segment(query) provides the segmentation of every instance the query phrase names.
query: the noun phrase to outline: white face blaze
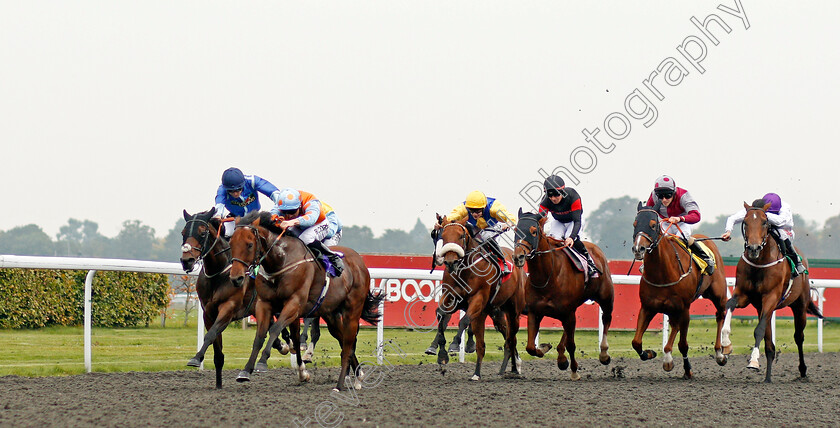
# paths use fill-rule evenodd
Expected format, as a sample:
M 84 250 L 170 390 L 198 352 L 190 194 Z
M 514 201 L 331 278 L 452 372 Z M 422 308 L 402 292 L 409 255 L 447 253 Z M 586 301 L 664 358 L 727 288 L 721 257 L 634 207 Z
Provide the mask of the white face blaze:
M 192 250 L 192 246 L 190 244 L 186 243 L 182 245 L 181 249 L 183 253 L 184 253 L 188 252 Z

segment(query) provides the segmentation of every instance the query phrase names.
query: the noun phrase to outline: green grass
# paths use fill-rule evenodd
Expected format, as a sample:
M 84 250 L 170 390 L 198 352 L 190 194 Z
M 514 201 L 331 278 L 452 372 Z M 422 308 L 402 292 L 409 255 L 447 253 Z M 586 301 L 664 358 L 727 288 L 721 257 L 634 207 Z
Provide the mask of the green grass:
M 196 352 L 196 324 L 192 320 L 185 328 L 181 322 L 169 320 L 167 328 L 156 326 L 145 328 L 93 328 L 92 367 L 95 372 L 149 371 L 186 370 L 186 362 Z M 43 376 L 66 375 L 84 373 L 83 329 L 79 327 L 52 327 L 34 330 L 0 330 L 0 375 Z M 435 363 L 436 358 L 422 354 L 433 338 L 433 333 L 390 328 L 385 330 L 385 339 L 400 349 L 404 355 L 390 361 L 395 364 Z M 237 369 L 243 367 L 248 358 L 255 331 L 253 327 L 243 330 L 240 322 L 228 327 L 224 334 L 226 369 Z M 689 332 L 690 356 L 713 355 L 715 325 L 712 319 L 694 319 Z M 756 321 L 735 319 L 732 323 L 732 339 L 735 346 L 734 353 L 745 354 L 750 350 Z M 339 346 L 324 327 L 316 352 L 315 364 L 334 366 L 339 364 Z M 633 335 L 633 331 L 612 331 L 608 335 L 612 357 L 637 357 L 630 345 Z M 376 329 L 363 327 L 358 338 L 357 355 L 362 362 L 375 362 Z M 597 358 L 597 331 L 576 331 L 577 351 L 579 358 Z M 777 348 L 783 352 L 797 352 L 793 339 L 793 324 L 791 320 L 779 319 L 777 323 Z M 840 352 L 840 327 L 837 323 L 827 322 L 824 329 L 824 352 Z M 503 343 L 500 333 L 488 330 L 486 360 L 501 360 Z M 817 352 L 817 322 L 809 321 L 805 334 L 805 352 Z M 648 331 L 644 337 L 645 348 L 660 350 L 662 338 L 658 331 Z M 539 341 L 556 345 L 562 333 L 558 330 L 542 330 Z M 274 353 L 269 363 L 270 367 L 289 367 L 289 357 Z M 521 356 L 527 361 L 532 358 L 523 352 L 527 333 L 523 328 L 518 335 Z M 205 369 L 213 369 L 213 352 L 211 346 L 205 361 Z M 474 362 L 476 356 L 468 354 L 466 361 Z M 447 336 L 450 341 L 455 330 L 450 329 Z M 555 359 L 557 354 L 553 351 L 546 358 Z

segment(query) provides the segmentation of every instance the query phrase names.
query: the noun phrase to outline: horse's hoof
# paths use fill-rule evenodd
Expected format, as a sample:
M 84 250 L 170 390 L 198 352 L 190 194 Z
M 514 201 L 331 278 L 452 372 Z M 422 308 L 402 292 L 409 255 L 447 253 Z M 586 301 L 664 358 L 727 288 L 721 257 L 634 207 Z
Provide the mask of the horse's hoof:
M 724 354 L 723 353 L 722 358 L 716 358 L 716 361 L 719 366 L 724 366 L 727 364 L 728 360 L 728 358 L 726 354 Z
M 200 360 L 196 358 L 193 358 L 188 361 L 187 366 L 192 367 L 200 367 L 201 365 L 201 360 Z
M 268 372 L 268 370 L 267 363 L 259 362 L 255 365 L 254 372 L 255 373 L 264 373 Z
M 302 362 L 307 363 L 312 363 L 312 361 L 314 354 L 313 352 L 307 349 L 307 350 L 302 356 Z
M 684 380 L 689 380 L 693 379 L 693 372 L 689 371 L 685 373 L 683 377 Z
M 640 355 L 640 359 L 643 361 L 651 360 L 656 358 L 657 354 L 655 351 L 651 350 L 646 350 L 639 354 Z
M 663 367 L 664 371 L 668 372 L 672 371 L 675 365 L 673 361 L 671 361 L 663 363 Z
M 436 355 L 437 353 L 437 346 L 433 346 L 435 345 L 431 346 L 424 351 L 425 354 L 430 355 Z
M 311 374 L 307 371 L 305 370 L 301 372 L 299 378 L 300 382 L 303 383 L 308 382 L 311 378 Z
M 747 368 L 753 370 L 757 371 L 760 369 L 760 365 L 758 361 L 756 360 L 754 361 L 750 361 L 747 366 Z
M 341 392 L 339 388 L 335 387 L 332 390 L 332 391 L 337 392 Z
M 449 347 L 448 350 L 448 351 L 452 356 L 460 351 L 460 343 L 452 342 Z
M 571 372 L 571 380 L 573 381 L 577 381 L 581 379 L 581 376 L 576 372 Z
M 439 365 L 443 365 L 448 364 L 449 360 L 449 358 L 448 354 L 444 354 L 446 353 L 443 354 L 438 356 L 438 360 L 437 361 Z
M 479 375 L 474 375 L 469 379 L 472 381 L 480 381 L 480 379 L 481 379 Z
M 602 365 L 609 365 L 611 362 L 611 357 L 608 355 L 602 357 L 600 357 L 599 360 Z
M 289 353 L 291 349 L 289 345 L 287 344 L 283 344 L 278 351 L 281 355 L 286 355 Z
M 546 354 L 553 348 L 551 344 L 545 343 L 539 345 L 539 348 L 543 353 L 544 356 Z
M 733 349 L 733 345 L 732 344 L 728 344 L 730 345 L 723 346 L 722 351 L 724 355 L 729 355 L 732 353 Z
M 470 354 L 475 352 L 476 351 L 475 342 L 471 340 L 469 340 L 465 346 L 465 353 L 466 353 Z
M 567 361 L 558 361 L 557 365 L 560 370 L 567 370 L 569 366 L 569 362 Z
M 246 371 L 242 370 L 238 375 L 236 379 L 236 381 L 241 383 L 244 382 L 249 382 L 250 380 L 250 374 Z
M 766 384 L 772 383 L 772 380 L 768 378 L 764 380 L 764 383 L 768 383 Z

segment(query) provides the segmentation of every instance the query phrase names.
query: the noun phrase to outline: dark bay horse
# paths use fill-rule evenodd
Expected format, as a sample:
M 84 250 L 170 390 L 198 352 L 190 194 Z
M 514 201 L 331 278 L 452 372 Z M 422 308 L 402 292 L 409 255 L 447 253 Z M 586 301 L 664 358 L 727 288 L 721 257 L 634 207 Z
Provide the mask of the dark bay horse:
M 240 287 L 232 284 L 229 277 L 230 261 L 230 247 L 218 234 L 222 222 L 212 216 L 216 213 L 214 208 L 208 211 L 191 215 L 184 210 L 185 225 L 182 231 L 182 254 L 180 260 L 185 272 L 191 271 L 197 262 L 202 262 L 202 268 L 196 283 L 196 291 L 204 312 L 202 317 L 207 330 L 202 347 L 186 365 L 193 367 L 200 367 L 209 346 L 213 344 L 216 379 L 216 388 L 222 388 L 221 374 L 224 364 L 224 358 L 222 340 L 222 333 L 231 322 L 254 314 L 255 305 L 258 297 L 252 280 Z M 281 341 L 272 342 L 277 349 L 283 351 Z
M 680 334 L 679 349 L 683 357 L 684 379 L 691 379 L 693 375 L 688 358 L 687 334 L 690 321 L 690 305 L 700 296 L 710 300 L 716 309 L 717 328 L 715 342 L 715 359 L 720 366 L 725 365 L 728 359 L 721 342 L 721 331 L 724 323 L 727 292 L 722 258 L 716 246 L 709 240 L 705 243 L 713 253 L 715 262 L 718 267 L 711 276 L 701 274 L 694 262 L 688 249 L 676 242 L 677 237 L 666 234 L 663 230 L 658 213 L 658 207 L 645 207 L 640 201 L 634 223 L 633 244 L 632 250 L 635 260 L 643 260 L 644 270 L 639 288 L 641 306 L 638 317 L 636 330 L 632 345 L 643 361 L 656 358 L 656 351 L 642 349 L 642 336 L 657 313 L 667 314 L 672 329 L 664 349 L 663 370 L 670 371 L 675 367 L 671 353 L 676 334 Z M 698 239 L 708 238 L 703 235 L 692 235 Z
M 528 319 L 528 340 L 526 350 L 530 355 L 542 358 L 552 345 L 543 344 L 537 349 L 535 342 L 543 317 L 547 316 L 560 320 L 563 326 L 564 332 L 557 347 L 558 356 L 557 363 L 560 370 L 565 370 L 570 366 L 564 352 L 568 352 L 571 363 L 571 380 L 579 380 L 578 365 L 575 356 L 576 345 L 574 338 L 576 323 L 576 311 L 586 300 L 593 300 L 601 306 L 604 333 L 600 343 L 599 361 L 606 366 L 611 360 L 608 351 L 607 333 L 611 324 L 614 296 L 613 283 L 605 255 L 597 246 L 589 242 L 584 244 L 602 273 L 598 278 L 592 278 L 587 285 L 583 273 L 576 270 L 567 256 L 561 251 L 563 247 L 558 245 L 545 235 L 543 228 L 547 218 L 543 215 L 534 213 L 523 213 L 520 208 L 517 228 L 514 260 L 517 266 L 524 266 L 527 260 L 529 275 L 529 285 L 527 293 Z
M 385 295 L 374 295 L 370 290 L 370 274 L 360 255 L 348 247 L 331 247 L 344 254 L 345 269 L 341 276 L 333 278 L 327 276 L 324 268 L 300 239 L 276 227 L 267 212 L 254 212 L 240 219 L 230 242 L 233 263 L 230 271 L 231 281 L 235 284 L 244 283 L 249 276 L 263 277 L 256 284 L 259 300 L 256 308 L 258 324 L 250 358 L 237 378 L 240 382 L 250 380 L 250 375 L 254 370 L 256 358 L 265 341 L 266 334 L 270 332 L 269 343 L 273 342 L 284 327 L 296 324 L 299 318 L 314 317 L 324 319 L 330 332 L 338 341 L 341 347 L 341 370 L 336 390 L 344 389 L 345 379 L 351 367 L 356 380 L 354 387 L 358 389 L 363 374 L 358 371 L 359 365 L 355 352 L 360 319 L 375 325 L 381 319 L 377 308 Z M 299 381 L 306 381 L 310 378 L 298 352 Z M 264 365 L 270 353 L 270 347 L 265 347 L 259 364 Z M 299 349 L 300 336 L 292 334 L 293 348 Z M 277 314 L 277 320 L 269 327 L 271 314 Z
M 790 265 L 783 255 L 775 239 L 768 239 L 771 227 L 765 214 L 770 204 L 762 205 L 755 203 L 751 206 L 744 203 L 747 213 L 741 226 L 745 242 L 745 250 L 737 266 L 734 296 L 726 303 L 727 315 L 735 308 L 742 308 L 750 304 L 756 309 L 759 321 L 754 333 L 755 345 L 752 351 L 748 368 L 758 370 L 759 345 L 764 338 L 767 363 L 765 382 L 770 383 L 772 364 L 776 356 L 775 347 L 772 338 L 772 329 L 768 327 L 769 320 L 775 310 L 790 306 L 794 316 L 794 339 L 798 347 L 799 359 L 799 371 L 802 378 L 806 378 L 807 368 L 804 361 L 803 342 L 808 313 L 824 318 L 810 297 L 810 284 L 806 272 L 792 279 Z M 807 266 L 807 260 L 803 258 L 803 263 Z
M 496 310 L 500 310 L 500 315 L 493 318 L 494 322 L 505 338 L 505 352 L 500 374 L 503 374 L 508 359 L 512 359 L 512 372 L 519 375 L 521 368 L 521 360 L 516 349 L 516 334 L 519 329 L 519 318 L 525 308 L 525 292 L 526 276 L 522 269 L 515 267 L 509 277 L 502 282 L 500 276 L 501 270 L 497 262 L 497 258 L 484 244 L 476 239 L 475 232 L 465 218 L 459 221 L 452 222 L 438 215 L 438 225 L 440 232 L 441 247 L 436 253 L 436 263 L 446 265 L 441 284 L 443 293 L 438 307 L 442 312 L 451 314 L 458 310 L 465 310 L 475 337 L 476 345 L 476 367 L 471 380 L 480 380 L 480 371 L 485 352 L 484 332 L 486 317 Z M 501 248 L 508 258 L 513 254 L 509 249 Z M 445 364 L 447 357 L 442 362 L 439 357 L 439 363 Z

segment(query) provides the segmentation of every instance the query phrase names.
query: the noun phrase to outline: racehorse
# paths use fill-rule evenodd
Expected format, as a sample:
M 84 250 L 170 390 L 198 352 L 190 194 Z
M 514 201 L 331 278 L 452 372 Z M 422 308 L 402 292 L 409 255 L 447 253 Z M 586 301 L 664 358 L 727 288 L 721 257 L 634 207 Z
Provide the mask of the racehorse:
M 519 374 L 521 370 L 521 360 L 516 349 L 516 334 L 519 329 L 519 318 L 525 307 L 525 289 L 526 277 L 524 271 L 515 266 L 508 278 L 500 278 L 501 269 L 494 254 L 485 247 L 487 244 L 478 241 L 474 227 L 468 223 L 466 218 L 453 222 L 437 214 L 441 247 L 436 252 L 435 262 L 446 266 L 441 284 L 443 293 L 438 307 L 442 312 L 451 314 L 458 310 L 465 310 L 475 337 L 476 345 L 476 367 L 471 380 L 480 380 L 480 371 L 485 352 L 484 332 L 486 317 L 496 309 L 500 309 L 504 316 L 495 317 L 494 322 L 505 338 L 504 359 L 499 373 L 503 375 L 508 359 L 513 359 L 511 371 L 515 374 Z M 502 248 L 505 255 L 510 258 L 512 252 L 508 249 Z M 438 363 L 444 363 L 449 360 L 445 352 L 441 350 L 446 358 Z
M 229 246 L 218 234 L 222 222 L 212 216 L 216 213 L 214 208 L 208 211 L 191 215 L 184 210 L 185 225 L 182 231 L 182 254 L 180 259 L 184 272 L 190 272 L 197 262 L 202 262 L 202 268 L 196 283 L 196 291 L 204 312 L 203 315 L 204 325 L 208 326 L 202 347 L 186 365 L 193 367 L 200 367 L 209 346 L 213 343 L 216 378 L 216 388 L 222 388 L 221 374 L 224 364 L 224 358 L 221 332 L 232 322 L 254 314 L 254 308 L 258 296 L 252 281 L 243 286 L 236 286 L 230 282 L 229 271 L 230 261 Z M 272 342 L 281 353 L 288 353 L 288 348 L 283 347 L 280 341 Z
M 710 300 L 716 309 L 717 328 L 715 342 L 715 360 L 721 367 L 727 363 L 727 355 L 731 350 L 731 344 L 726 343 L 726 348 L 722 347 L 721 332 L 724 323 L 727 291 L 722 259 L 717 247 L 710 241 L 706 241 L 707 246 L 713 253 L 717 267 L 712 275 L 703 275 L 692 260 L 690 250 L 676 241 L 678 237 L 668 234 L 668 225 L 664 225 L 667 219 L 660 221 L 657 207 L 646 207 L 640 202 L 638 206 L 634 226 L 632 251 L 636 260 L 643 260 L 644 270 L 639 288 L 641 306 L 638 317 L 636 330 L 632 345 L 643 361 L 656 358 L 656 351 L 642 349 L 642 337 L 655 315 L 661 313 L 668 315 L 671 331 L 664 349 L 663 370 L 670 371 L 675 367 L 671 353 L 676 334 L 680 333 L 679 349 L 683 357 L 684 379 L 691 379 L 693 375 L 688 357 L 687 333 L 690 321 L 690 305 L 700 296 Z M 696 239 L 708 239 L 705 235 L 692 235 Z
M 770 384 L 772 364 L 776 356 L 775 347 L 772 338 L 772 329 L 767 327 L 770 318 L 775 310 L 790 306 L 794 316 L 794 339 L 797 345 L 799 354 L 799 371 L 802 378 L 806 378 L 807 368 L 804 361 L 803 344 L 807 317 L 806 313 L 810 313 L 820 318 L 824 317 L 810 298 L 810 285 L 807 272 L 791 278 L 791 267 L 782 253 L 777 242 L 768 245 L 768 238 L 771 233 L 766 213 L 770 205 L 757 200 L 752 206 L 744 203 L 747 213 L 742 224 L 742 232 L 745 242 L 745 249 L 736 269 L 736 282 L 734 295 L 726 304 L 727 316 L 735 308 L 742 308 L 750 304 L 756 309 L 759 320 L 754 332 L 755 346 L 752 351 L 748 368 L 758 370 L 759 344 L 764 338 L 767 363 L 765 382 Z M 803 263 L 807 266 L 807 260 L 803 258 Z
M 559 242 L 545 235 L 543 228 L 547 218 L 544 214 L 524 213 L 520 210 L 516 233 L 517 241 L 515 245 L 514 261 L 517 266 L 528 264 L 529 284 L 527 295 L 528 319 L 528 338 L 526 350 L 530 355 L 542 358 L 552 347 L 548 344 L 541 344 L 539 348 L 534 345 L 541 321 L 546 316 L 561 320 L 564 332 L 557 347 L 558 356 L 557 363 L 560 370 L 566 370 L 570 364 L 564 353 L 568 352 L 571 363 L 571 380 L 579 380 L 578 365 L 575 355 L 576 346 L 574 338 L 576 323 L 576 311 L 586 300 L 593 300 L 601 306 L 604 332 L 600 345 L 599 361 L 606 366 L 611 360 L 608 351 L 607 333 L 611 324 L 614 295 L 612 279 L 604 253 L 595 244 L 583 242 L 602 274 L 597 278 L 591 278 L 587 284 L 583 273 L 576 270 L 568 256 L 563 253 L 564 245 L 557 246 Z
M 370 290 L 370 274 L 360 255 L 348 247 L 331 247 L 344 255 L 345 270 L 340 277 L 330 278 L 303 241 L 274 225 L 269 212 L 253 212 L 239 220 L 230 242 L 233 263 L 230 272 L 231 281 L 236 285 L 244 283 L 249 276 L 261 276 L 264 280 L 256 283 L 259 300 L 256 307 L 258 326 L 249 360 L 236 379 L 241 382 L 250 380 L 250 375 L 254 370 L 256 358 L 269 332 L 269 344 L 274 341 L 284 327 L 295 324 L 299 318 L 318 317 L 324 319 L 330 332 L 338 341 L 341 347 L 341 370 L 336 390 L 343 390 L 345 379 L 352 365 L 356 389 L 361 387 L 362 374 L 355 353 L 360 318 L 374 325 L 381 319 L 377 308 L 385 295 L 374 295 Z M 300 382 L 308 381 L 310 377 L 298 351 L 297 358 Z M 258 366 L 266 368 L 265 362 L 270 354 L 270 347 L 265 347 Z M 292 334 L 293 348 L 300 349 L 300 335 Z M 270 314 L 279 314 L 276 321 L 269 328 Z

